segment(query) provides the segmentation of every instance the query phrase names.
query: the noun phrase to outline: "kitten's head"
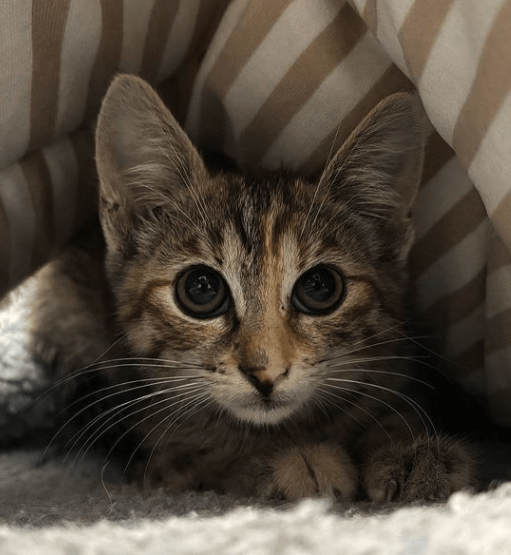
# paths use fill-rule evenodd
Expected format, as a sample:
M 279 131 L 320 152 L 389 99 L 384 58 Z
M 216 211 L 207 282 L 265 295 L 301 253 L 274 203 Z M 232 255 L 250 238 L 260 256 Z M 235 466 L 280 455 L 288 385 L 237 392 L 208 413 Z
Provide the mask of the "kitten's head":
M 184 362 L 173 373 L 201 375 L 210 398 L 217 406 L 240 420 L 257 424 L 273 424 L 304 412 L 329 395 L 325 384 L 342 370 L 349 370 L 353 382 L 366 380 L 367 358 L 388 354 L 391 343 L 381 338 L 398 337 L 404 316 L 407 256 L 413 239 L 410 212 L 420 178 L 424 144 L 422 113 L 414 96 L 399 93 L 379 103 L 332 158 L 317 183 L 284 173 L 249 176 L 241 174 L 210 174 L 201 157 L 155 92 L 137 77 L 119 76 L 113 83 L 102 105 L 97 132 L 97 161 L 101 187 L 101 220 L 107 244 L 107 270 L 116 301 L 120 326 L 134 355 Z M 162 377 L 167 370 L 146 368 L 147 373 Z

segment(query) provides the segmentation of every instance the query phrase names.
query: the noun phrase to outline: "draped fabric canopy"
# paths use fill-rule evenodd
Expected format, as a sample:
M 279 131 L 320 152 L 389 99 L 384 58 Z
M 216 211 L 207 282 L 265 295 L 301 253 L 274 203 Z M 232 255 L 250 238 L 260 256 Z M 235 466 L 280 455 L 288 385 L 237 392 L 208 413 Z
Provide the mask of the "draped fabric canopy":
M 438 348 L 452 362 L 447 368 L 458 381 L 487 400 L 495 421 L 511 426 L 511 132 L 511 1 L 502 0 L 231 0 L 2 0 L 0 10 L 0 294 L 6 292 L 46 261 L 95 211 L 96 199 L 91 128 L 103 95 L 115 72 L 137 73 L 156 85 L 198 146 L 216 148 L 235 158 L 242 167 L 289 167 L 308 174 L 317 171 L 340 142 L 379 99 L 397 90 L 418 90 L 432 125 L 428 141 L 425 171 L 414 214 L 417 236 L 410 263 L 421 315 L 439 335 Z

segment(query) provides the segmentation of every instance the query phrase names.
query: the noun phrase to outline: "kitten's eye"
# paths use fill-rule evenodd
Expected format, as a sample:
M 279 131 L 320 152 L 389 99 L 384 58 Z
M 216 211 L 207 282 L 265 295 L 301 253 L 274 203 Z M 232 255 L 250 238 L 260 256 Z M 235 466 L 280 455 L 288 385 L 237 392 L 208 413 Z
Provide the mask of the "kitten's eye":
M 305 314 L 316 315 L 326 314 L 336 308 L 342 300 L 345 287 L 343 278 L 339 272 L 332 268 L 325 266 L 316 266 L 306 272 L 299 278 L 295 284 L 292 295 L 292 301 L 295 308 Z
M 228 289 L 222 277 L 215 271 L 209 268 L 200 266 L 191 268 L 187 270 L 178 277 L 176 288 L 176 297 L 180 306 L 185 313 L 197 318 L 208 318 L 215 317 L 226 312 L 229 306 L 229 298 Z

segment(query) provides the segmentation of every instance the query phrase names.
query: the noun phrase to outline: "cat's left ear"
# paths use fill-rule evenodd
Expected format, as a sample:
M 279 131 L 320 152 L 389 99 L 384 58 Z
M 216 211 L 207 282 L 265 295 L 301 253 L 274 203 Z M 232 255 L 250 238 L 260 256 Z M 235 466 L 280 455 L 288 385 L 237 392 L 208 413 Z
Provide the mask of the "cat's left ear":
M 396 93 L 381 101 L 351 134 L 327 166 L 321 178 L 322 182 L 328 185 L 333 195 L 343 199 L 354 213 L 378 225 L 391 226 L 407 221 L 417 192 L 422 172 L 427 121 L 417 96 L 405 93 Z
M 105 237 L 109 250 L 119 252 L 124 250 L 137 224 L 161 206 L 176 206 L 181 196 L 187 195 L 188 187 L 195 181 L 202 179 L 206 170 L 199 154 L 175 119 L 154 90 L 144 80 L 132 75 L 120 75 L 114 79 L 104 98 L 99 114 L 96 132 L 96 160 L 100 183 L 100 217 Z

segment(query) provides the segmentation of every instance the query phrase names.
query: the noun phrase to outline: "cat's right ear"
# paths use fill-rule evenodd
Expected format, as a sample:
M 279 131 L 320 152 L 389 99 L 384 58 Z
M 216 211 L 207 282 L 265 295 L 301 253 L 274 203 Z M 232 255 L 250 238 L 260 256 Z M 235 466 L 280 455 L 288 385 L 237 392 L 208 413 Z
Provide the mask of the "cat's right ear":
M 114 79 L 104 98 L 99 114 L 96 132 L 96 160 L 100 183 L 100 217 L 109 251 L 124 251 L 128 237 L 138 223 L 148 218 L 156 207 L 175 204 L 194 180 L 201 179 L 205 170 L 204 165 L 197 151 L 170 112 L 153 89 L 144 80 L 132 75 L 120 75 Z

